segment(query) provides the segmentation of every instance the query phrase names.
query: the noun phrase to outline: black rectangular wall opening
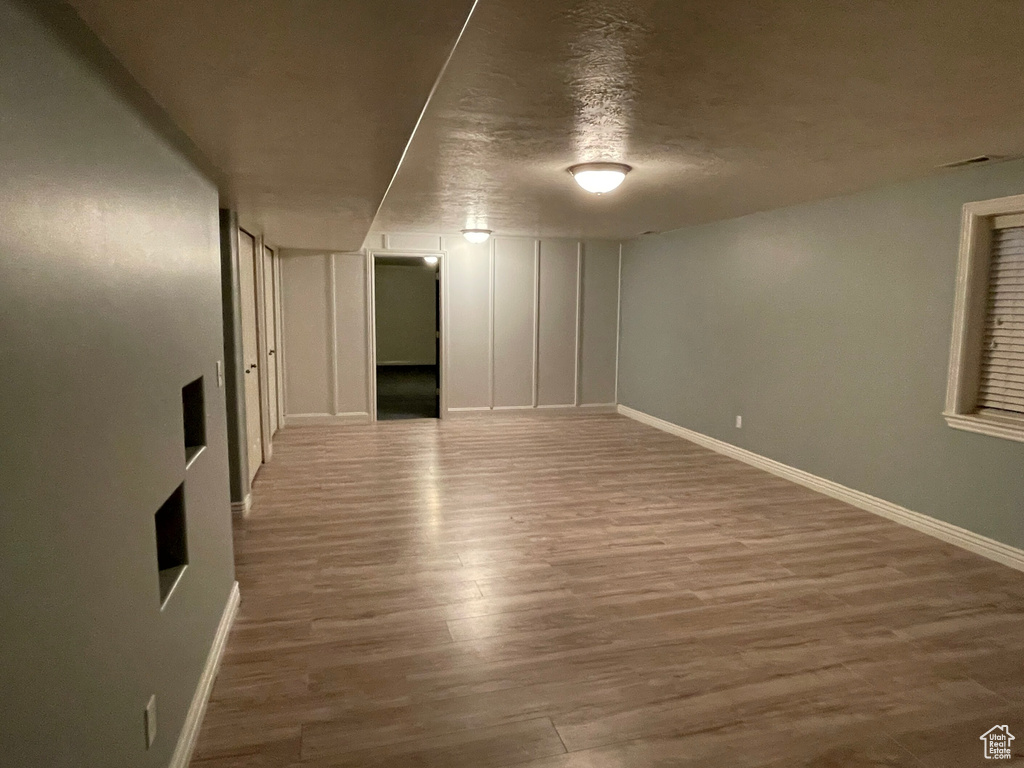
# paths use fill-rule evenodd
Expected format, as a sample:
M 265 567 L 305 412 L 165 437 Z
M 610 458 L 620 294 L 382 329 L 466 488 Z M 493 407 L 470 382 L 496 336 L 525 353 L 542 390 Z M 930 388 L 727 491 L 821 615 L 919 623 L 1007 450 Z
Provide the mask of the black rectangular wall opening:
M 190 462 L 206 445 L 205 413 L 203 377 L 199 378 L 182 388 L 182 404 L 186 463 Z
M 165 604 L 173 589 L 188 564 L 187 535 L 186 528 L 184 483 L 176 489 L 155 514 L 155 523 L 161 607 Z

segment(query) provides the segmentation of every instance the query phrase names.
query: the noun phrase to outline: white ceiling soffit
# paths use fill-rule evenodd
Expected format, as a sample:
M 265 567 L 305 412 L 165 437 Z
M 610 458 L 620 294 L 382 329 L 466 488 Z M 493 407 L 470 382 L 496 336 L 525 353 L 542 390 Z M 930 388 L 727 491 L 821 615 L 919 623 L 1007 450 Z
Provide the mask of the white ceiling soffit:
M 442 232 L 482 226 L 503 234 L 624 238 L 840 194 L 931 172 L 937 165 L 981 154 L 1012 155 L 1024 153 L 1024 45 L 1024 3 L 1014 0 L 848 0 L 844 2 L 755 0 L 656 2 L 652 0 L 481 0 L 440 84 L 374 224 L 374 231 Z M 622 161 L 635 167 L 619 190 L 598 198 L 578 189 L 565 169 L 573 163 L 598 160 Z
M 359 249 L 429 94 L 471 10 L 473 0 L 432 0 L 428 2 L 393 2 L 385 0 L 70 0 L 70 4 L 135 78 L 221 172 L 224 201 L 237 207 L 244 223 L 262 230 L 271 242 L 292 248 Z

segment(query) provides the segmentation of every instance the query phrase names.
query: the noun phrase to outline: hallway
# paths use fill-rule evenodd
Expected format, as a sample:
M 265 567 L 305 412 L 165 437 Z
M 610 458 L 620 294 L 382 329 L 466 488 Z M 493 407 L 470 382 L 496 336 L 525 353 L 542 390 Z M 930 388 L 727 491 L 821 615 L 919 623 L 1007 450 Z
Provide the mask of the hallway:
M 377 420 L 430 419 L 438 418 L 439 396 L 437 386 L 437 367 L 433 365 L 377 365 Z
M 680 766 L 960 766 L 982 762 L 978 735 L 1020 711 L 1024 696 L 1024 575 L 619 416 L 507 417 L 287 429 L 276 438 L 275 460 L 261 471 L 250 518 L 235 521 L 235 550 L 242 601 L 191 765 L 195 768 L 289 768 L 526 765 L 537 768 Z

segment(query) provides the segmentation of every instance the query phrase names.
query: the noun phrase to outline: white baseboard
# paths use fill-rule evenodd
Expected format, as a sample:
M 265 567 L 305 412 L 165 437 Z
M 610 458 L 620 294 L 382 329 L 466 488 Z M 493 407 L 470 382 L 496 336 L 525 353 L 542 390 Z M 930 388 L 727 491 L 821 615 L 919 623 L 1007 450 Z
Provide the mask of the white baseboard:
M 591 415 L 597 413 L 616 413 L 616 408 L 615 404 L 575 405 L 514 406 L 455 408 L 448 408 L 446 412 L 446 418 L 474 418 L 496 416 L 546 417 Z
M 229 634 L 237 613 L 240 600 L 239 584 L 234 581 L 202 674 L 192 700 L 168 768 L 187 768 L 193 753 L 206 709 L 224 652 Z
M 333 426 L 345 424 L 363 424 L 370 423 L 370 414 L 366 412 L 352 412 L 337 414 L 289 414 L 285 416 L 285 426 Z
M 1024 551 L 954 525 L 908 509 L 896 504 L 787 465 L 725 442 L 677 425 L 620 404 L 617 412 L 630 418 L 748 464 L 861 509 L 881 516 L 1020 571 L 1024 571 Z
M 231 507 L 233 515 L 243 517 L 247 517 L 252 505 L 252 495 L 250 491 L 245 497 L 243 501 L 239 502 L 232 502 Z

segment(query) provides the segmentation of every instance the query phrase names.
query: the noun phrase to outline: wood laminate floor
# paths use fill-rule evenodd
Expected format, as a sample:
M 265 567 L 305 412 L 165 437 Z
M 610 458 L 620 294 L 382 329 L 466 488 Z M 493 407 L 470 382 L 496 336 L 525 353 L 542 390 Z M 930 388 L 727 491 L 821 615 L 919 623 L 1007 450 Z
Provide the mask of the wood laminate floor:
M 998 723 L 1017 735 L 1014 765 L 1024 752 L 1024 575 L 620 416 L 505 418 L 377 423 L 371 426 L 290 428 L 277 434 L 274 462 L 261 470 L 250 519 L 236 524 L 236 556 L 242 603 L 194 755 L 193 768 L 498 767 L 548 768 L 958 766 L 988 765 L 979 736 Z

